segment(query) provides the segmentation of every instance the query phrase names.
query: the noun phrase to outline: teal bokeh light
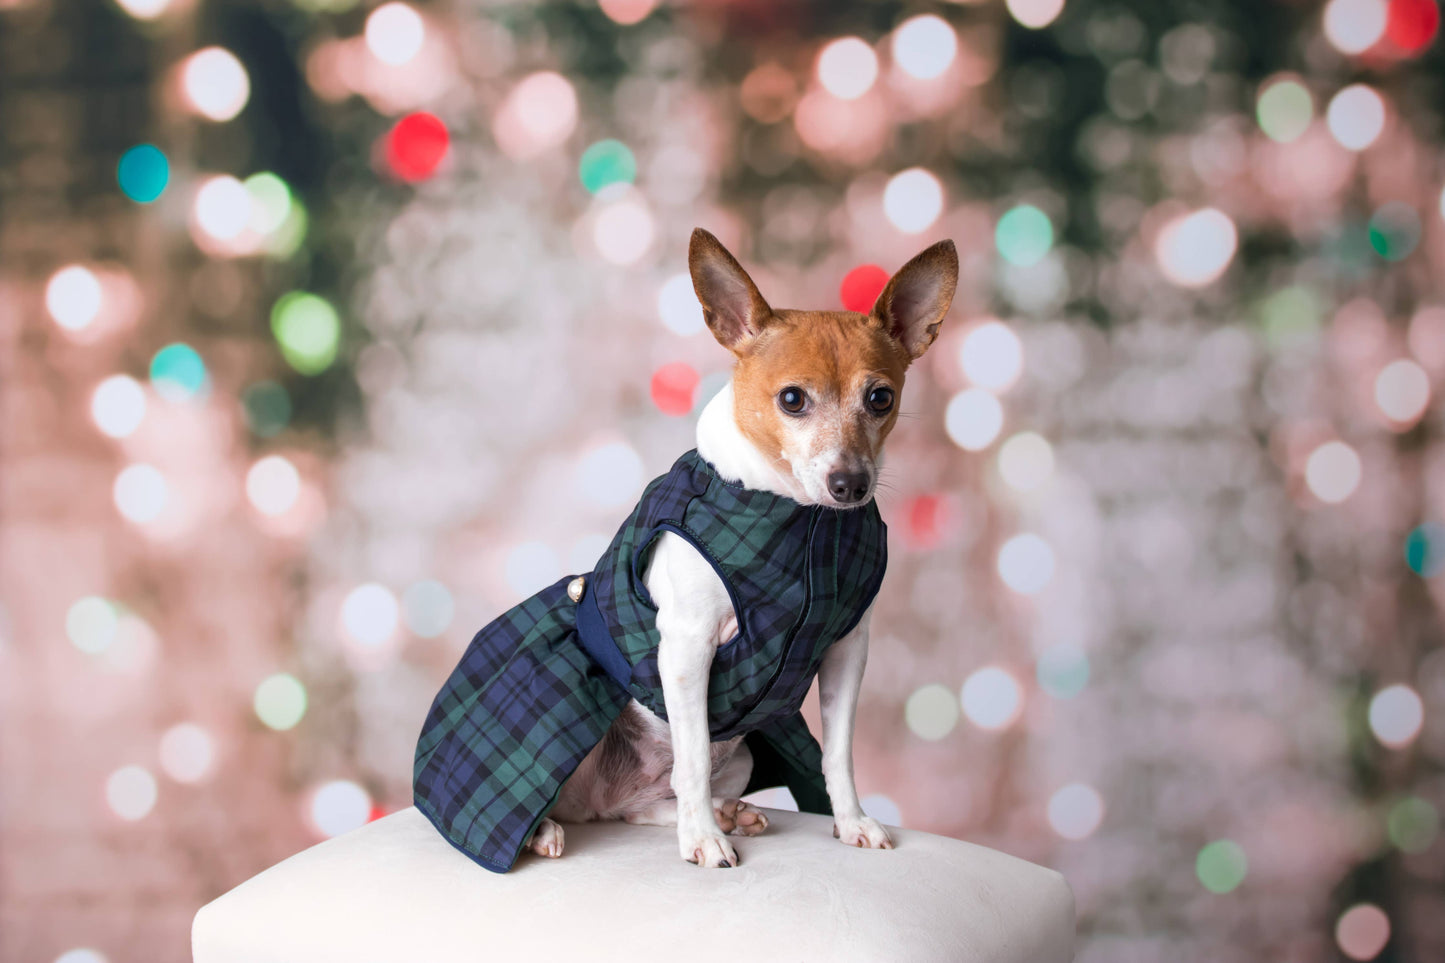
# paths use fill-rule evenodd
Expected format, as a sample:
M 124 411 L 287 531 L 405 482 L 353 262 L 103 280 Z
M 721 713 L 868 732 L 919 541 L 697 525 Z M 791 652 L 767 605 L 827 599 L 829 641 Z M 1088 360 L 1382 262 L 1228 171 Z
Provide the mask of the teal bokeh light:
M 1037 263 L 1047 255 L 1053 244 L 1053 226 L 1047 214 L 1032 205 L 1023 204 L 1012 208 L 1000 218 L 996 226 L 995 239 L 998 251 L 1005 260 L 1016 266 L 1026 267 Z
M 579 177 L 585 189 L 590 193 L 595 194 L 614 183 L 632 184 L 636 179 L 636 162 L 632 151 L 622 142 L 612 139 L 606 139 L 593 144 L 585 150 L 579 162 Z
M 1036 668 L 1036 676 L 1042 689 L 1054 698 L 1067 699 L 1075 697 L 1086 687 L 1090 676 L 1090 665 L 1087 655 L 1073 646 L 1059 645 L 1046 650 L 1039 658 Z
M 141 144 L 126 151 L 121 157 L 117 167 L 117 181 L 123 193 L 130 199 L 139 203 L 151 203 L 161 196 L 169 182 L 170 166 L 166 155 L 158 148 L 150 144 Z
M 206 369 L 203 361 L 197 352 L 187 344 L 177 342 L 164 347 L 153 357 L 150 367 L 150 377 L 153 387 L 162 397 L 172 401 L 188 401 L 204 393 L 207 385 Z
M 1411 570 L 1422 577 L 1433 577 L 1445 570 L 1445 524 L 1428 522 L 1414 528 L 1405 539 L 1405 555 L 1406 561 Z

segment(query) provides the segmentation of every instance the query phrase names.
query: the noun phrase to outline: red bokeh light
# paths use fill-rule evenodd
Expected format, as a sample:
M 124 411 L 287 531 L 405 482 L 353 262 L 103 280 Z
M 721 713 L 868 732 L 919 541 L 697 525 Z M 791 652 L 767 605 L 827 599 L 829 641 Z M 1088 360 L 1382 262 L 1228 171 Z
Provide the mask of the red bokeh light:
M 869 312 L 889 279 L 888 273 L 878 265 L 866 264 L 847 272 L 839 290 L 844 309 L 865 313 Z
M 695 392 L 700 381 L 699 373 L 687 363 L 674 362 L 662 366 L 652 376 L 650 390 L 652 400 L 663 413 L 674 416 L 684 416 L 690 413 L 694 404 Z
M 371 822 L 384 817 L 388 814 L 386 810 L 380 806 L 376 805 L 373 805 L 369 813 L 367 821 Z
M 906 507 L 906 529 L 909 542 L 916 548 L 925 550 L 937 547 L 947 533 L 951 519 L 950 507 L 945 497 L 937 495 L 919 495 L 909 501 Z
M 427 179 L 435 173 L 447 154 L 450 140 L 448 130 L 441 120 L 428 112 L 415 112 L 400 119 L 386 137 L 385 146 L 386 161 L 393 174 L 402 181 L 415 182 Z
M 1407 54 L 1418 54 L 1427 48 L 1435 37 L 1440 21 L 1440 12 L 1436 0 L 1389 0 L 1386 34 L 1394 44 Z

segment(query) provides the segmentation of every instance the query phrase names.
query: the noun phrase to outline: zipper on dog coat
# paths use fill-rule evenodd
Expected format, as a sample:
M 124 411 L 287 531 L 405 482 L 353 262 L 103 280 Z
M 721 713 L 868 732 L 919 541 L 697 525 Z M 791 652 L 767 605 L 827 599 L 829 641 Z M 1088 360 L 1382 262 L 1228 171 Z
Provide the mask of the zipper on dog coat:
M 670 471 L 651 482 L 574 600 L 566 591 L 575 576 L 564 577 L 479 630 L 438 694 L 423 725 L 414 763 L 414 803 L 451 843 L 488 870 L 507 872 L 566 781 L 631 699 L 667 719 L 657 658 L 656 610 L 642 580 L 647 552 L 663 532 L 673 532 L 693 545 L 712 566 L 729 593 L 738 621 L 738 634 L 715 651 L 708 688 L 708 716 L 712 742 L 743 735 L 754 757 L 753 774 L 746 791 L 786 784 L 803 811 L 830 813 L 821 767 L 821 749 L 798 712 L 828 647 L 855 626 L 876 595 L 886 567 L 886 529 L 873 502 L 852 511 L 801 505 L 787 497 L 726 482 L 693 449 L 679 458 Z

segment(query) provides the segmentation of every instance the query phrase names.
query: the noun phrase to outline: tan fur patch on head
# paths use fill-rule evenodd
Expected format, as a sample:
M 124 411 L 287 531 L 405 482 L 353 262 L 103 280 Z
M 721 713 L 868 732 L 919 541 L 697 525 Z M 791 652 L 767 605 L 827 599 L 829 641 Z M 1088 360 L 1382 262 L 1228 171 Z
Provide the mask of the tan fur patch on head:
M 854 312 L 778 310 L 757 338 L 739 356 L 733 379 L 736 421 L 742 433 L 773 462 L 787 461 L 786 452 L 797 451 L 797 434 L 806 423 L 814 449 L 834 447 L 872 463 L 895 422 L 910 354 L 870 316 Z M 793 418 L 778 407 L 778 393 L 791 385 L 804 389 L 815 408 L 807 419 Z M 896 400 L 886 416 L 871 415 L 864 407 L 864 395 L 875 384 L 892 388 Z

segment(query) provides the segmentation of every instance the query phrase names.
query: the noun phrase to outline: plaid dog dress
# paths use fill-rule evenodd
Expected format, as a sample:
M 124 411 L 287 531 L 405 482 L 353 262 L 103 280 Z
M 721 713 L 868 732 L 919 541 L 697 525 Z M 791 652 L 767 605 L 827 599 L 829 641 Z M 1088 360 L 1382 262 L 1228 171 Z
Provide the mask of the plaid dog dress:
M 821 750 L 798 711 L 829 646 L 856 626 L 881 584 L 886 564 L 886 529 L 873 502 L 853 511 L 801 505 L 789 498 L 724 481 L 693 449 L 679 458 L 668 473 L 652 481 L 573 601 L 567 576 L 503 614 L 477 633 L 434 701 L 420 735 L 414 763 L 414 803 L 449 841 L 481 866 L 499 873 L 510 869 L 533 830 L 554 804 L 562 785 L 632 698 L 663 719 L 667 718 L 657 660 L 656 610 L 642 580 L 647 551 L 662 532 L 671 531 L 688 541 L 708 560 L 726 587 L 739 622 L 737 635 L 715 651 L 709 682 L 708 713 L 712 741 L 743 735 L 755 761 L 747 791 L 786 784 L 804 812 L 831 812 L 821 772 Z

